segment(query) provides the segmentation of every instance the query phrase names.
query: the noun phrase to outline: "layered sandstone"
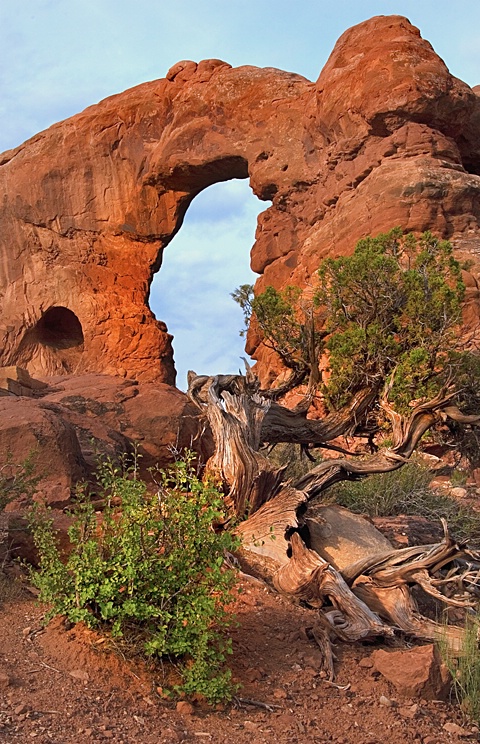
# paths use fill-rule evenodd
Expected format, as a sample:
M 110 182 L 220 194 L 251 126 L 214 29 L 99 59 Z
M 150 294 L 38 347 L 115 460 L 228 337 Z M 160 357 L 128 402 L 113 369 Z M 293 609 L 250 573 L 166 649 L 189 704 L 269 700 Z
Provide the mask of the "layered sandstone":
M 453 76 L 429 44 L 405 18 L 379 16 L 350 29 L 341 37 L 316 83 L 272 68 L 232 67 L 223 61 L 180 62 L 163 79 L 145 84 L 108 99 L 32 138 L 25 144 L 0 156 L 0 181 L 4 197 L 0 210 L 0 364 L 25 366 L 32 375 L 101 372 L 149 381 L 174 382 L 171 339 L 163 322 L 157 321 L 147 305 L 152 275 L 161 268 L 163 250 L 181 226 L 186 209 L 197 194 L 211 184 L 233 178 L 248 178 L 255 195 L 272 204 L 260 215 L 251 266 L 259 275 L 257 289 L 294 282 L 303 286 L 324 256 L 351 252 L 358 238 L 400 225 L 406 230 L 430 230 L 453 241 L 458 256 L 474 261 L 467 283 L 472 314 L 477 313 L 480 231 L 480 101 L 475 92 Z

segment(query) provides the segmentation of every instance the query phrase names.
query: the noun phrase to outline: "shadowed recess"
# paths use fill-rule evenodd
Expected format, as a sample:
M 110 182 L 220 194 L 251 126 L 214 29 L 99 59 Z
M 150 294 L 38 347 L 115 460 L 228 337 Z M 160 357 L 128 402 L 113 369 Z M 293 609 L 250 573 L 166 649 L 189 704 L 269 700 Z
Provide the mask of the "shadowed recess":
M 59 306 L 50 308 L 40 319 L 33 330 L 33 334 L 36 338 L 37 342 L 53 349 L 62 349 L 74 347 L 83 344 L 84 338 L 81 324 L 77 316 L 72 311 L 67 308 Z
M 18 356 L 18 364 L 27 368 L 33 365 L 45 370 L 44 374 L 49 375 L 74 373 L 78 367 L 84 348 L 84 336 L 82 326 L 76 314 L 64 306 L 54 306 L 45 312 L 36 324 L 26 332 L 20 344 Z

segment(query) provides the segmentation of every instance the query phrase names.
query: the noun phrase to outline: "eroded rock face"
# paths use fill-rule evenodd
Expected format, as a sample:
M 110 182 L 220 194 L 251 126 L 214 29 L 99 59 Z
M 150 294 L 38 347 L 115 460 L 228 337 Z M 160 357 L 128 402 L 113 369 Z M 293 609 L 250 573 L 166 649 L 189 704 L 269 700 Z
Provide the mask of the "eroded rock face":
M 477 320 L 479 300 L 477 278 L 480 242 L 480 100 L 473 90 L 453 76 L 416 28 L 401 16 L 379 16 L 348 30 L 339 40 L 316 84 L 276 68 L 232 67 L 219 60 L 177 63 L 164 79 L 145 84 L 108 99 L 53 127 L 0 157 L 0 182 L 4 197 L 0 212 L 0 364 L 25 366 L 33 375 L 102 372 L 148 381 L 174 382 L 171 339 L 164 324 L 155 319 L 147 304 L 152 275 L 161 267 L 163 249 L 181 225 L 185 212 L 195 195 L 214 182 L 247 177 L 256 196 L 273 204 L 259 217 L 251 267 L 260 274 L 256 289 L 294 282 L 303 286 L 324 256 L 351 252 L 358 238 L 400 225 L 406 230 L 430 230 L 453 241 L 458 257 L 474 260 L 468 279 L 469 319 Z M 251 336 L 250 352 L 257 344 Z

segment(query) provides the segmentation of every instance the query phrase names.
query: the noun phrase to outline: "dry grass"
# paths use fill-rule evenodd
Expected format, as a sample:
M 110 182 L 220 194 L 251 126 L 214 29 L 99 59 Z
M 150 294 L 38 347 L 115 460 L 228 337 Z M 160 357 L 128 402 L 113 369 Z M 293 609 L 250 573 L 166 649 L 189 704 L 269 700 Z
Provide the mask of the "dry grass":
M 413 460 L 400 469 L 391 473 L 376 474 L 358 482 L 341 482 L 328 491 L 328 495 L 336 502 L 355 512 L 366 514 L 373 517 L 378 516 L 417 515 L 422 516 L 434 522 L 439 522 L 441 517 L 446 519 L 452 534 L 458 540 L 480 541 L 480 513 L 469 506 L 460 504 L 457 500 L 429 486 L 433 476 L 427 467 Z
M 480 622 L 478 618 L 471 615 L 467 615 L 465 626 L 465 637 L 460 654 L 453 655 L 448 646 L 446 640 L 439 643 L 440 652 L 452 676 L 453 684 L 453 693 L 464 714 L 478 722 L 480 721 L 480 651 L 479 644 Z

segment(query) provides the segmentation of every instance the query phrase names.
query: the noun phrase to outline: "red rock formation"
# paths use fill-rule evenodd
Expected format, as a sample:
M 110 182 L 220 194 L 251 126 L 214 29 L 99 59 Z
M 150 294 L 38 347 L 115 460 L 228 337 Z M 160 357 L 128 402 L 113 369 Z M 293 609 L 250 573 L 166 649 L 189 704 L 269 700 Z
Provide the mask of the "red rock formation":
M 431 230 L 453 241 L 459 257 L 474 258 L 469 294 L 475 315 L 478 304 L 477 268 L 480 239 L 480 100 L 468 86 L 452 76 L 430 45 L 405 18 L 379 16 L 350 29 L 341 37 L 317 82 L 271 68 L 242 67 L 234 69 L 219 60 L 177 63 L 164 79 L 148 83 L 108 99 L 53 127 L 0 157 L 0 183 L 5 196 L 0 211 L 0 364 L 25 366 L 34 375 L 98 371 L 145 380 L 174 382 L 170 335 L 147 307 L 151 278 L 161 265 L 163 249 L 180 227 L 186 210 L 197 193 L 214 182 L 247 177 L 256 196 L 273 203 L 259 218 L 251 265 L 260 275 L 256 288 L 295 282 L 303 286 L 323 256 L 351 252 L 358 238 L 400 225 L 406 230 Z
M 203 433 L 204 424 L 199 420 L 197 409 L 183 393 L 165 384 L 140 383 L 97 374 L 50 378 L 48 387 L 39 398 L 8 396 L 0 397 L 0 469 L 6 469 L 10 460 L 18 466 L 31 456 L 38 479 L 37 496 L 53 507 L 61 508 L 69 503 L 76 483 L 82 480 L 91 480 L 96 469 L 98 458 L 110 457 L 115 460 L 125 452 L 131 452 L 135 443 L 141 456 L 139 462 L 142 474 L 147 476 L 147 469 L 156 465 L 164 466 L 174 460 L 175 452 L 186 448 L 195 450 L 205 462 L 210 455 L 212 443 L 210 435 Z M 23 504 L 15 503 L 6 509 L 19 509 Z

